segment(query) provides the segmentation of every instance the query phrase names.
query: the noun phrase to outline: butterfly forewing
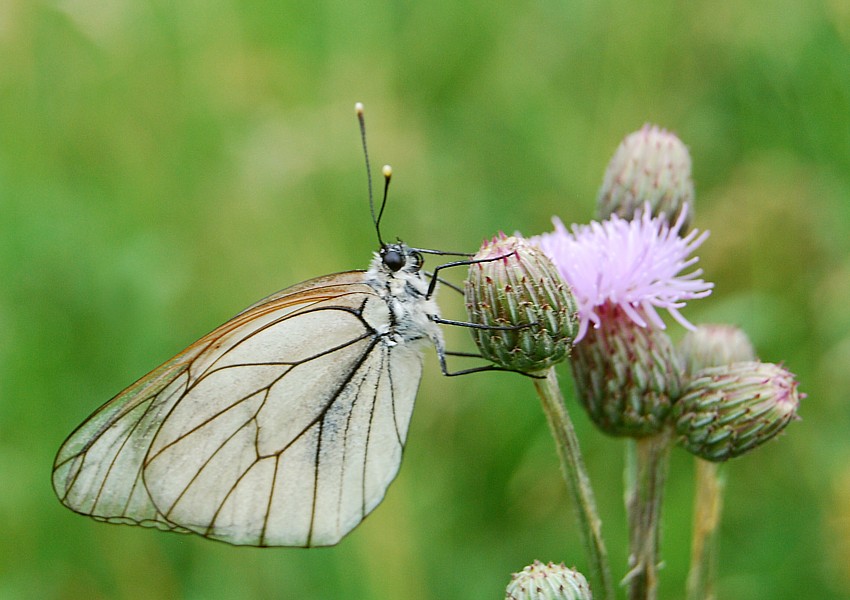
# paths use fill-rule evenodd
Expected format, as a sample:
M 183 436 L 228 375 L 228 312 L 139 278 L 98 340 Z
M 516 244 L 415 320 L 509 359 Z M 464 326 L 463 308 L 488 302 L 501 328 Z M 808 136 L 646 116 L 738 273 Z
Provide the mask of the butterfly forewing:
M 357 271 L 317 278 L 277 293 L 246 310 L 111 400 L 70 436 L 57 455 L 53 481 L 58 497 L 73 510 L 99 518 L 192 532 L 236 544 L 313 546 L 334 544 L 378 504 L 397 472 L 422 366 L 422 340 L 396 345 L 382 339 L 392 321 L 387 302 L 364 282 L 364 273 Z

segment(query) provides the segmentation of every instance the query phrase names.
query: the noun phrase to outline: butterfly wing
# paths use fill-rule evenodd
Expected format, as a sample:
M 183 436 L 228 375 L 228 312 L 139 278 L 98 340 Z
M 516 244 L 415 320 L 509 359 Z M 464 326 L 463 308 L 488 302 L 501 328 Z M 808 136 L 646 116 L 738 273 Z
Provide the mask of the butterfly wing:
M 59 499 L 71 509 L 102 520 L 193 532 L 234 544 L 302 546 L 333 545 L 380 503 L 398 468 L 422 368 L 422 343 L 388 344 L 381 337 L 391 325 L 388 305 L 364 281 L 363 272 L 349 272 L 311 280 L 276 294 L 252 306 L 116 396 L 81 425 L 61 447 L 54 466 L 53 484 Z

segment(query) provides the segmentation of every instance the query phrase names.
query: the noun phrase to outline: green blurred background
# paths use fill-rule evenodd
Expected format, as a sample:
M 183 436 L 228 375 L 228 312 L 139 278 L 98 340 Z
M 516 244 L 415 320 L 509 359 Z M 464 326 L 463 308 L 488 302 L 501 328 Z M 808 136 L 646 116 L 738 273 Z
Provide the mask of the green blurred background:
M 850 120 L 850 5 L 846 1 L 622 0 L 278 2 L 95 0 L 1 0 L 0 13 L 0 598 L 257 598 L 468 599 L 501 598 L 510 574 L 536 558 L 587 567 L 543 416 L 528 379 L 501 373 L 446 379 L 429 356 L 401 472 L 380 508 L 335 549 L 240 549 L 194 537 L 96 523 L 62 508 L 49 485 L 53 457 L 64 437 L 100 403 L 242 308 L 275 290 L 316 275 L 366 266 L 375 247 L 353 104 L 366 103 L 373 164 L 392 163 L 396 175 L 383 231 L 419 246 L 468 250 L 499 230 L 532 234 L 548 230 L 553 213 L 568 223 L 589 221 L 605 165 L 623 136 L 650 121 L 675 131 L 691 149 L 698 200 L 696 226 L 712 230 L 699 256 L 716 293 L 684 312 L 694 322 L 732 322 L 747 329 L 764 360 L 785 361 L 809 395 L 796 422 L 780 440 L 730 464 L 720 561 L 720 599 L 850 598 Z M 621 478 L 622 442 L 599 435 L 570 401 L 586 454 L 617 578 L 626 571 Z M 689 455 L 674 452 L 664 516 L 662 599 L 681 598 L 687 568 L 693 473 Z M 445 289 L 440 300 L 446 316 L 463 318 L 462 299 Z M 470 350 L 467 333 L 450 330 L 450 346 Z

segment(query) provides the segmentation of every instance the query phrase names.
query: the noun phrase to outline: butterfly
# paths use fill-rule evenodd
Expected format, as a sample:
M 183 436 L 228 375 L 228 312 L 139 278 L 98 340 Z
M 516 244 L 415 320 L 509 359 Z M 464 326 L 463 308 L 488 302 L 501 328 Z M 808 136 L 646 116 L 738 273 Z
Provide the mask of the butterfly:
M 380 245 L 367 270 L 350 271 L 315 278 L 283 290 L 257 302 L 134 383 L 99 408 L 66 439 L 55 458 L 52 481 L 55 492 L 65 507 L 98 520 L 192 533 L 237 545 L 308 547 L 334 545 L 377 507 L 398 471 L 423 366 L 424 350 L 433 345 L 446 375 L 444 342 L 439 323 L 456 323 L 441 319 L 434 297 L 438 266 L 429 278 L 423 270 L 422 252 L 435 252 L 381 241 L 379 223 L 386 200 L 389 172 L 385 171 L 384 203 L 377 217 L 369 199 Z M 365 149 L 362 104 L 357 107 Z

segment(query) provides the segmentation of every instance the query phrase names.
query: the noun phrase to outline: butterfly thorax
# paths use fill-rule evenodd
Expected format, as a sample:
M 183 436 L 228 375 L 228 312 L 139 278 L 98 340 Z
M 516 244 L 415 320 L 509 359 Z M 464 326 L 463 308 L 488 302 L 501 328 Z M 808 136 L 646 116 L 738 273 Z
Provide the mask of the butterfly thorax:
M 366 274 L 366 281 L 387 304 L 390 312 L 390 322 L 386 332 L 381 332 L 383 341 L 389 345 L 412 342 L 418 340 L 431 340 L 439 348 L 443 345 L 442 335 L 434 319 L 440 315 L 434 298 L 428 296 L 429 283 L 422 270 L 422 256 L 404 244 L 399 243 L 388 245 L 375 255 Z

